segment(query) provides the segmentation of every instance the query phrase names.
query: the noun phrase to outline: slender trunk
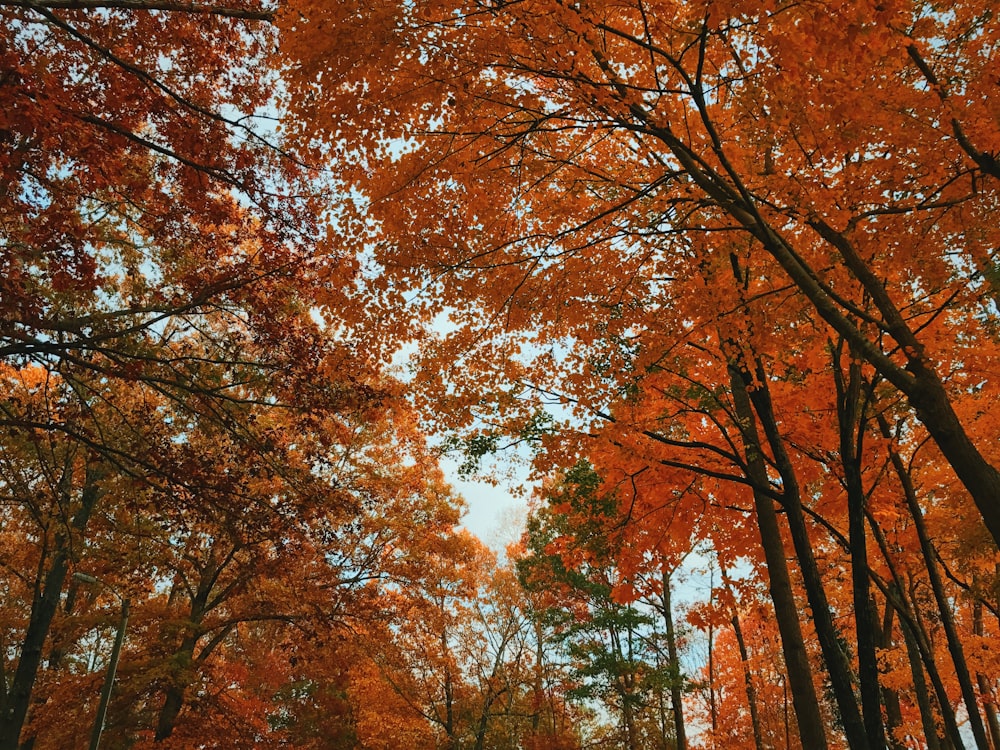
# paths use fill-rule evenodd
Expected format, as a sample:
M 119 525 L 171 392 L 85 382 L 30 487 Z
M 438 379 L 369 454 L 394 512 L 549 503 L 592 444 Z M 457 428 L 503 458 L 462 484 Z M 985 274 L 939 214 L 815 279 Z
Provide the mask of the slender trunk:
M 749 391 L 749 373 L 743 372 L 744 383 L 771 448 L 782 483 L 782 495 L 791 534 L 814 624 L 849 747 L 853 750 L 881 750 L 884 744 L 871 747 L 854 692 L 854 682 L 851 665 L 840 643 L 840 635 L 833 621 L 832 610 L 829 604 L 806 525 L 797 476 L 792 462 L 786 451 L 773 409 L 767 384 L 767 374 L 758 358 L 755 362 L 756 383 L 753 390 Z
M 449 749 L 458 747 L 457 740 L 455 733 L 455 715 L 453 678 L 450 667 L 446 665 L 444 677 L 445 711 L 445 724 L 444 728 L 447 736 L 447 746 Z M 442 630 L 441 637 L 442 653 L 449 654 L 450 650 L 448 643 L 446 630 Z
M 919 710 L 926 743 L 928 750 L 943 750 L 942 742 L 939 736 L 927 688 L 918 648 L 915 637 L 908 627 L 904 624 L 901 629 L 902 630 L 913 681 L 914 694 Z
M 754 740 L 755 750 L 764 750 L 763 739 L 758 710 L 756 689 L 754 685 L 752 672 L 749 667 L 749 659 L 738 613 L 734 613 L 731 620 L 738 647 L 741 660 Z
M 81 534 L 86 527 L 100 494 L 97 484 L 98 473 L 88 467 L 81 495 L 81 503 L 68 528 L 57 533 L 54 549 L 48 571 L 43 573 L 40 567 L 36 582 L 28 625 L 21 643 L 19 659 L 0 714 L 0 750 L 17 750 L 30 705 L 32 692 L 41 663 L 44 644 L 50 630 L 72 559 L 73 536 Z M 65 488 L 65 498 L 69 497 L 70 488 Z M 44 552 L 39 566 L 44 565 Z
M 622 715 L 626 736 L 627 746 L 628 750 L 638 750 L 638 739 L 630 696 L 622 696 Z
M 912 637 L 918 660 L 923 662 L 934 689 L 934 693 L 941 708 L 941 718 L 945 728 L 944 743 L 942 747 L 963 746 L 954 713 L 950 709 L 950 702 L 934 658 L 934 651 L 920 619 L 916 597 L 911 592 L 908 600 L 903 594 L 905 587 L 884 535 L 876 521 L 869 512 L 867 518 L 874 537 L 892 576 L 892 584 L 884 589 L 888 603 L 897 609 L 904 635 Z
M 902 711 L 898 692 L 894 689 L 883 685 L 881 689 L 883 702 L 886 713 L 886 730 L 888 745 L 892 750 L 906 750 L 901 742 L 897 739 L 896 730 L 902 727 L 903 722 Z M 895 609 L 886 601 L 885 611 L 879 635 L 879 647 L 885 649 L 892 649 L 894 645 L 892 635 Z
M 632 686 L 626 666 L 627 657 L 622 642 L 621 634 L 617 627 L 611 627 L 608 632 L 609 643 L 611 651 L 612 667 L 611 679 L 615 695 L 619 702 L 621 727 L 625 734 L 625 747 L 629 750 L 636 750 L 638 740 L 633 715 Z
M 711 726 L 714 739 L 718 726 L 718 714 L 716 700 L 714 668 L 714 624 L 710 621 L 708 629 L 708 682 Z
M 682 674 L 680 668 L 672 609 L 670 581 L 670 574 L 664 566 L 661 571 L 662 579 L 663 614 L 665 625 L 669 664 L 671 704 L 674 723 L 676 750 L 687 750 L 687 745 L 682 702 Z
M 20 735 L 26 719 L 32 692 L 41 661 L 43 645 L 58 605 L 59 595 L 68 570 L 68 556 L 61 539 L 57 541 L 57 549 L 50 567 L 41 584 L 36 586 L 29 622 L 21 645 L 20 656 L 11 686 L 8 692 L 4 715 L 0 719 L 0 750 L 14 750 L 18 748 Z
M 489 724 L 490 710 L 496 696 L 492 699 L 488 699 L 480 713 L 479 720 L 477 724 L 475 737 L 474 750 L 483 750 L 485 745 L 487 731 Z
M 80 586 L 79 582 L 70 577 L 63 605 L 63 612 L 65 616 L 69 616 L 73 613 Z M 62 668 L 65 655 L 64 644 L 62 643 L 52 644 L 47 661 L 47 668 L 53 672 Z
M 656 690 L 658 719 L 659 719 L 659 729 L 660 735 L 659 740 L 660 750 L 670 750 L 669 739 L 670 739 L 669 724 L 669 720 L 667 714 L 665 694 L 662 684 L 659 684 Z M 656 656 L 657 662 L 657 668 L 662 669 L 661 655 L 658 652 Z
M 623 706 L 627 709 L 625 716 L 628 736 L 629 750 L 639 750 L 639 741 L 633 702 L 635 695 L 636 687 L 634 667 L 635 663 L 633 648 L 634 633 L 630 619 L 626 629 L 627 644 L 627 653 L 624 660 L 619 658 L 619 663 L 628 664 L 622 679 L 623 688 L 622 693 Z M 619 655 L 623 654 L 619 648 Z
M 630 678 L 630 672 L 632 665 L 631 654 L 625 654 L 620 636 L 613 627 L 610 632 L 610 637 L 615 663 L 616 674 L 615 679 L 617 692 L 621 703 L 622 722 L 626 736 L 626 746 L 628 750 L 638 750 L 638 736 L 635 721 L 633 701 L 633 682 Z M 627 646 L 631 651 L 631 634 L 630 631 L 627 635 Z
M 767 384 L 767 374 L 759 357 L 753 356 L 754 373 L 751 373 L 745 349 L 737 341 L 728 340 L 731 350 L 729 366 L 738 419 L 743 420 L 747 416 L 753 420 L 753 435 L 743 435 L 744 444 L 752 440 L 760 464 L 753 479 L 755 486 L 768 487 L 767 472 L 757 428 L 757 419 L 774 456 L 776 467 L 781 478 L 782 504 L 785 510 L 815 628 L 848 741 L 852 750 L 870 750 L 853 691 L 850 665 L 840 645 L 804 519 L 795 471 L 785 449 L 771 402 Z M 730 253 L 730 264 L 739 296 L 744 298 L 749 275 L 741 268 L 737 255 Z M 745 402 L 745 414 L 741 414 L 739 399 Z M 794 682 L 792 686 L 793 700 L 797 693 Z
M 864 409 L 861 402 L 862 383 L 860 362 L 851 350 L 846 383 L 838 361 L 832 363 L 837 396 L 839 449 L 844 475 L 848 509 L 849 541 L 852 577 L 852 590 L 856 630 L 860 688 L 864 726 L 870 747 L 876 749 L 886 746 L 886 740 L 880 704 L 879 673 L 876 651 L 875 616 L 871 600 L 865 526 L 865 511 L 866 499 L 861 471 L 865 425 Z M 841 346 L 837 346 L 835 361 L 839 359 Z
M 543 660 L 544 656 L 543 639 L 543 631 L 541 622 L 536 616 L 533 621 L 536 648 L 533 681 L 533 700 L 534 704 L 531 719 L 532 735 L 538 737 L 540 728 L 542 708 L 544 700 L 543 689 Z M 554 717 L 550 733 L 555 734 Z
M 980 694 L 982 696 L 993 750 L 1000 750 L 1000 721 L 998 721 L 996 698 L 989 678 L 982 673 L 977 671 L 976 676 Z M 973 606 L 973 631 L 976 636 L 983 637 L 985 633 L 983 619 L 983 604 L 977 599 Z
M 788 707 L 788 681 L 782 678 L 783 702 L 783 719 L 785 746 L 786 750 L 792 750 L 792 745 L 790 725 L 790 719 Z
M 854 694 L 854 677 L 850 661 L 840 643 L 840 634 L 836 627 L 806 525 L 797 475 L 794 465 L 786 450 L 768 387 L 769 378 L 760 356 L 753 355 L 753 373 L 744 348 L 731 340 L 734 355 L 729 364 L 734 365 L 744 390 L 758 419 L 774 458 L 775 466 L 781 479 L 782 499 L 813 622 L 846 738 L 851 750 L 880 750 L 885 747 L 884 733 L 879 732 L 878 740 L 873 743 L 869 736 Z M 735 255 L 731 253 L 730 258 L 733 275 L 742 296 L 748 277 Z M 882 726 L 876 686 L 875 703 L 877 720 Z
M 492 714 L 492 707 L 508 689 L 505 681 L 496 687 L 496 682 L 501 671 L 510 641 L 513 636 L 511 630 L 505 627 L 496 645 L 493 661 L 489 675 L 480 683 L 484 685 L 484 695 L 476 729 L 474 750 L 483 750 Z
M 774 606 L 799 734 L 803 747 L 812 750 L 824 750 L 828 747 L 824 724 L 813 680 L 787 565 L 784 546 L 773 501 L 756 487 L 767 487 L 768 479 L 755 419 L 742 372 L 732 364 L 729 369 L 732 393 L 747 462 L 748 474 L 755 488 L 753 494 L 755 510 L 768 572 L 770 594 Z
M 714 618 L 710 618 L 708 624 L 707 638 L 708 644 L 707 664 L 710 717 L 712 736 L 712 746 L 714 750 L 716 743 L 715 739 L 717 735 L 718 721 L 715 686 L 714 655 Z M 709 609 L 714 608 L 714 567 L 710 567 L 709 594 Z
M 193 661 L 193 654 L 198 639 L 195 635 L 189 634 L 184 639 L 173 657 L 175 673 L 171 678 L 171 682 L 165 691 L 164 701 L 158 716 L 154 739 L 158 742 L 166 739 L 172 734 L 178 717 L 183 706 L 186 688 L 191 680 L 190 671 Z
M 746 691 L 754 741 L 755 750 L 764 750 L 763 735 L 760 722 L 757 693 L 749 663 L 749 656 L 738 612 L 734 606 L 731 622 L 738 647 L 744 679 L 744 683 Z M 727 590 L 732 594 L 732 589 L 727 571 L 720 564 L 720 572 L 723 583 Z
M 937 565 L 937 553 L 929 536 L 910 476 L 901 458 L 889 442 L 890 459 L 903 489 L 907 506 L 914 523 L 926 569 L 945 633 L 947 643 L 968 715 L 969 724 L 978 750 L 990 750 L 971 676 L 954 620 L 951 609 Z M 890 442 L 893 434 L 884 416 L 879 415 L 879 426 L 886 440 Z

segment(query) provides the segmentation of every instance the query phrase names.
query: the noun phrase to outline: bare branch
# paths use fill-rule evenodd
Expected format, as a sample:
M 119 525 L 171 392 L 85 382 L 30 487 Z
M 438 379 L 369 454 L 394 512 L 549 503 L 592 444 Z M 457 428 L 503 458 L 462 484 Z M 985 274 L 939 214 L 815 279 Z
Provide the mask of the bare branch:
M 269 23 L 273 22 L 276 13 L 272 10 L 218 6 L 204 3 L 163 0 L 44 0 L 40 2 L 34 2 L 30 0 L 0 0 L 0 7 L 4 6 L 8 7 L 43 8 L 53 10 L 79 10 L 124 9 L 143 11 L 157 11 L 212 15 L 247 20 L 261 21 Z

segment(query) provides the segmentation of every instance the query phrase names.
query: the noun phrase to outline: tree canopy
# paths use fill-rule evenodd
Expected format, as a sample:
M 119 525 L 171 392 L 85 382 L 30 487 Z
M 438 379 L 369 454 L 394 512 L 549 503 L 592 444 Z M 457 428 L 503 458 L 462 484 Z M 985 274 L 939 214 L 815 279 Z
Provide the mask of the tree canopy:
M 90 736 L 113 748 L 623 748 L 999 748 L 1000 445 L 993 405 L 1000 388 L 998 237 L 1000 31 L 992 2 L 713 0 L 374 0 L 195 3 L 152 0 L 0 0 L 0 644 L 0 750 L 81 747 Z M 463 505 L 437 464 L 442 450 L 463 450 L 466 468 L 517 445 L 531 453 L 534 492 L 524 536 L 498 557 L 461 526 Z M 106 718 L 97 715 L 101 688 L 112 690 Z

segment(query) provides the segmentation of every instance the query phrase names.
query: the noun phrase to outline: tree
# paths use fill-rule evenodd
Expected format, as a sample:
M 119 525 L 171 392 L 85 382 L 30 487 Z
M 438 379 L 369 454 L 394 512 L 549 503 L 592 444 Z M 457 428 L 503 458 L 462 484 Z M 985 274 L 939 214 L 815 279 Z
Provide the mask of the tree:
M 247 495 L 285 497 L 307 493 L 312 469 L 334 473 L 319 449 L 308 455 L 284 430 L 317 437 L 316 448 L 349 442 L 337 431 L 358 429 L 358 417 L 385 411 L 392 387 L 324 322 L 318 308 L 338 300 L 352 273 L 335 254 L 320 254 L 318 190 L 307 184 L 307 169 L 283 151 L 269 116 L 275 71 L 266 59 L 274 39 L 269 10 L 240 3 L 216 7 L 167 3 L 11 3 L 0 3 L 0 90 L 5 101 L 0 121 L 0 218 L 4 251 L 0 287 L 0 367 L 10 388 L 0 407 L 0 435 L 6 454 L 4 537 L 29 528 L 29 540 L 6 562 L 26 618 L 11 621 L 0 705 L 0 748 L 35 741 L 22 734 L 51 630 L 73 569 L 86 557 L 102 566 L 126 560 L 120 542 L 139 539 L 115 525 L 127 513 L 139 524 L 143 504 L 162 502 L 172 511 L 149 515 L 166 524 L 152 533 L 165 539 L 197 522 L 232 523 Z M 249 527 L 250 549 L 268 531 L 280 533 L 273 516 L 261 511 L 219 533 L 198 529 L 224 561 Z M 125 571 L 143 570 L 129 559 Z
M 456 402 L 472 408 L 480 385 L 560 383 L 582 399 L 586 383 L 570 362 L 554 368 L 546 359 L 568 344 L 584 362 L 602 326 L 635 343 L 655 359 L 665 349 L 641 333 L 700 324 L 671 287 L 739 238 L 767 261 L 755 264 L 747 295 L 790 296 L 822 328 L 837 335 L 903 395 L 970 495 L 995 541 L 1000 538 L 999 476 L 989 440 L 989 423 L 962 403 L 982 398 L 995 387 L 961 366 L 991 334 L 995 229 L 987 218 L 995 207 L 998 170 L 991 154 L 1000 134 L 985 93 L 996 62 L 989 52 L 996 32 L 980 2 L 966 2 L 945 17 L 919 1 L 877 9 L 862 3 L 774 8 L 766 4 L 617 3 L 548 0 L 490 5 L 469 1 L 415 6 L 388 1 L 375 4 L 291 5 L 281 15 L 296 116 L 313 144 L 318 130 L 353 182 L 368 220 L 351 242 L 372 242 L 387 277 L 379 290 L 432 288 L 417 304 L 421 316 L 450 309 L 459 329 L 426 358 L 460 355 L 478 376 Z M 669 323 L 672 298 L 683 313 Z M 617 369 L 616 386 L 625 387 L 628 374 Z M 503 362 L 520 349 L 521 363 Z M 491 346 L 500 356 L 478 358 Z
M 493 554 L 465 532 L 436 538 L 429 534 L 424 544 L 413 550 L 413 565 L 397 572 L 393 582 L 400 588 L 386 599 L 393 603 L 393 616 L 385 625 L 386 631 L 374 635 L 368 651 L 384 682 L 392 688 L 411 716 L 421 718 L 436 736 L 433 747 L 486 749 L 515 748 L 527 733 L 527 697 L 531 676 L 528 623 L 521 592 L 509 571 L 498 566 Z M 369 707 L 368 712 L 379 712 L 379 707 Z
M 128 636 L 105 731 L 105 740 L 138 747 L 239 746 L 295 741 L 297 747 L 330 746 L 353 735 L 351 672 L 363 656 L 347 643 L 385 617 L 391 602 L 386 586 L 404 571 L 418 571 L 431 529 L 446 543 L 460 513 L 405 406 L 384 400 L 375 414 L 364 401 L 358 410 L 318 418 L 263 410 L 255 424 L 273 430 L 273 452 L 262 455 L 213 423 L 190 423 L 174 412 L 171 419 L 150 420 L 149 404 L 132 404 L 119 393 L 117 416 L 126 417 L 134 406 L 137 420 L 163 441 L 161 460 L 187 479 L 185 488 L 163 487 L 109 471 L 99 478 L 99 498 L 87 506 L 91 468 L 80 465 L 48 493 L 41 492 L 53 457 L 78 457 L 80 445 L 55 432 L 30 435 L 48 450 L 5 451 L 2 477 L 11 489 L 0 537 L 11 554 L 3 559 L 5 581 L 15 582 L 3 613 L 10 695 L 26 683 L 29 722 L 20 734 L 38 750 L 82 744 L 93 721 L 94 702 L 102 676 L 107 630 L 124 598 L 131 603 Z M 90 591 L 70 574 L 75 570 L 100 583 Z M 279 472 L 268 462 L 280 453 L 284 461 Z M 89 524 L 69 523 L 80 515 L 87 508 Z M 42 475 L 24 489 L 14 481 Z M 20 676 L 31 665 L 30 683 Z
M 156 474 L 155 454 L 105 443 L 113 431 L 95 420 L 107 380 L 131 384 L 203 420 L 212 420 L 265 452 L 268 440 L 246 421 L 245 399 L 319 411 L 359 396 L 375 373 L 320 329 L 311 310 L 334 300 L 351 275 L 336 255 L 316 253 L 320 241 L 318 191 L 307 184 L 305 168 L 283 151 L 268 114 L 275 72 L 266 57 L 274 35 L 262 9 L 239 3 L 229 5 L 2 3 L 5 104 L 0 137 L 6 144 L 0 164 L 5 176 L 0 202 L 5 247 L 0 358 L 10 368 L 36 366 L 58 375 L 62 398 L 80 402 L 73 411 L 26 414 L 8 408 L 0 417 L 4 428 L 60 431 L 133 474 Z M 344 375 L 332 388 L 331 372 Z
M 542 607 L 536 616 L 556 627 L 556 642 L 566 651 L 573 668 L 572 679 L 577 683 L 567 695 L 578 699 L 593 700 L 620 717 L 622 731 L 617 744 L 635 750 L 642 747 L 684 747 L 684 729 L 679 702 L 684 679 L 677 658 L 677 641 L 673 632 L 673 613 L 669 605 L 669 573 L 664 573 L 655 606 L 666 619 L 666 634 L 657 632 L 653 610 L 635 602 L 637 582 L 616 565 L 615 547 L 621 543 L 613 527 L 619 514 L 618 499 L 613 493 L 603 494 L 601 480 L 590 464 L 581 460 L 548 493 L 546 505 L 537 508 L 529 519 L 523 553 L 517 563 L 521 584 L 542 598 Z M 669 692 L 674 722 L 665 721 L 664 698 Z
M 386 1 L 372 6 L 290 6 L 280 17 L 296 113 L 311 144 L 343 164 L 357 196 L 356 221 L 344 223 L 345 241 L 371 250 L 378 276 L 369 291 L 377 301 L 419 289 L 410 307 L 385 316 L 399 329 L 447 313 L 454 327 L 420 346 L 420 392 L 449 422 L 480 440 L 540 438 L 539 470 L 588 455 L 632 481 L 674 489 L 670 502 L 637 501 L 628 518 L 643 518 L 662 505 L 685 516 L 686 502 L 742 508 L 749 493 L 771 576 L 799 726 L 816 748 L 838 734 L 810 693 L 813 667 L 797 622 L 800 610 L 785 562 L 784 518 L 847 739 L 854 748 L 883 745 L 871 583 L 888 599 L 892 588 L 867 571 L 866 505 L 887 465 L 871 419 L 880 412 L 905 420 L 906 441 L 933 443 L 934 502 L 950 509 L 971 536 L 982 522 L 988 530 L 991 560 L 1000 534 L 995 426 L 986 405 L 996 390 L 995 229 L 998 123 L 985 91 L 997 65 L 988 9 L 971 1 L 942 16 L 924 3 L 814 5 L 565 2 L 544 0 L 496 4 L 452 2 L 417 6 Z M 985 746 L 971 676 L 960 680 L 978 745 Z M 541 437 L 532 428 L 547 407 L 564 421 Z M 842 598 L 837 564 L 852 566 L 851 600 Z M 859 655 L 863 706 L 852 690 Z M 857 610 L 846 626 L 836 604 Z M 880 513 L 906 505 L 900 493 Z
M 739 609 L 733 616 L 730 627 L 721 631 L 714 650 L 717 723 L 711 732 L 716 747 L 749 748 L 769 747 L 788 748 L 800 747 L 786 677 L 783 669 L 779 639 L 767 610 L 758 603 L 745 602 L 737 605 Z

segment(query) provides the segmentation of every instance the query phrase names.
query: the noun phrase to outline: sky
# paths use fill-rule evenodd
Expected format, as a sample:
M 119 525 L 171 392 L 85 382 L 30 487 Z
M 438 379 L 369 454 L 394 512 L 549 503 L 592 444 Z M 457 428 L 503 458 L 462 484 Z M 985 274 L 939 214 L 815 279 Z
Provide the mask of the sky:
M 462 521 L 462 525 L 498 554 L 502 554 L 508 544 L 518 539 L 523 529 L 527 511 L 527 502 L 531 487 L 527 479 L 526 467 L 497 462 L 497 474 L 510 474 L 502 478 L 497 485 L 481 479 L 461 476 L 458 469 L 460 461 L 447 455 L 441 458 L 441 467 L 449 483 L 465 499 L 468 509 Z

